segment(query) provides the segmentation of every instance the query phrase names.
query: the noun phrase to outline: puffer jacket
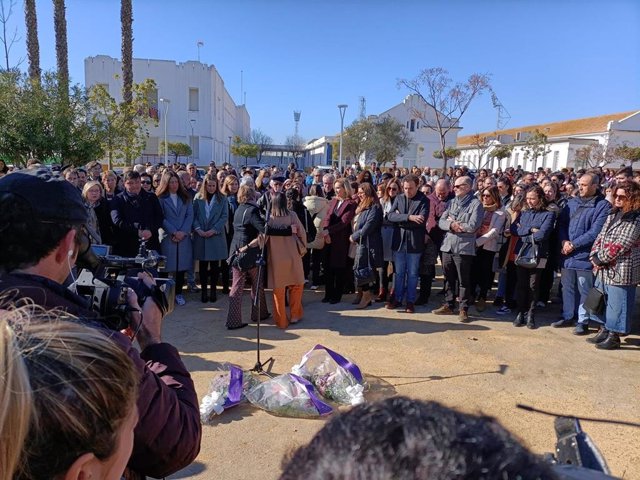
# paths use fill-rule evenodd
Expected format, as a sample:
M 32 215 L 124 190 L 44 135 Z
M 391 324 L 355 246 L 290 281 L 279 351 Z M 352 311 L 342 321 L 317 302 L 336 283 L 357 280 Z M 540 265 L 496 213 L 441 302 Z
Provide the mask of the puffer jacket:
M 601 232 L 596 239 L 591 249 L 590 258 L 596 265 L 604 268 L 604 283 L 611 285 L 635 285 L 640 283 L 640 212 L 632 211 L 625 214 L 620 214 L 614 210 L 607 218 Z
M 313 196 L 308 196 L 304 198 L 304 204 L 312 218 L 317 232 L 314 240 L 307 245 L 307 248 L 317 250 L 324 248 L 324 240 L 323 233 L 321 228 L 322 222 L 326 215 L 329 201 L 323 197 Z
M 568 255 L 563 255 L 561 259 L 563 268 L 583 270 L 590 270 L 592 266 L 589 260 L 591 248 L 596 238 L 601 231 L 611 207 L 603 195 L 599 194 L 585 200 L 578 197 L 574 197 L 568 200 L 567 204 L 562 211 L 558 220 L 560 247 L 564 241 L 570 241 L 575 249 Z

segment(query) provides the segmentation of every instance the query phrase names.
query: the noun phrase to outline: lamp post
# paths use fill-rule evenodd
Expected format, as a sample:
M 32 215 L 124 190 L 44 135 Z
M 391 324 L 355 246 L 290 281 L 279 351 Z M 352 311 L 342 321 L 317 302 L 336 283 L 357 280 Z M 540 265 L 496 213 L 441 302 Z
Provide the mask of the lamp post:
M 160 98 L 160 102 L 164 104 L 164 154 L 165 158 L 164 161 L 165 165 L 168 165 L 168 155 L 167 132 L 167 119 L 170 100 L 165 98 Z
M 189 143 L 192 150 L 191 160 L 193 161 L 193 150 L 194 130 L 194 126 L 196 122 L 196 120 L 194 119 L 190 119 L 191 133 L 191 135 Z
M 339 105 L 338 106 L 339 110 L 341 119 L 341 129 L 339 149 L 339 170 L 342 174 L 342 153 L 343 139 L 343 135 L 344 117 L 346 109 L 349 106 L 345 104 L 341 104 Z

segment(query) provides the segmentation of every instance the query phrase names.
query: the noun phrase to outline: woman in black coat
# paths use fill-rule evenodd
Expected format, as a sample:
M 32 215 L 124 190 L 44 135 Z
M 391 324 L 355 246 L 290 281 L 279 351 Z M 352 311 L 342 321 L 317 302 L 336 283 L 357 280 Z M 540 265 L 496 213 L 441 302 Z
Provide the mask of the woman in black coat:
M 364 283 L 355 275 L 358 283 L 363 292 L 362 297 L 357 307 L 359 310 L 370 306 L 374 298 L 375 279 L 377 278 L 377 269 L 383 266 L 383 248 L 381 230 L 383 218 L 382 210 L 372 184 L 365 182 L 360 185 L 357 192 L 359 203 L 356 212 L 358 219 L 353 234 L 349 237 L 350 242 L 358 244 L 354 266 L 354 272 L 369 268 L 373 269 L 371 280 Z

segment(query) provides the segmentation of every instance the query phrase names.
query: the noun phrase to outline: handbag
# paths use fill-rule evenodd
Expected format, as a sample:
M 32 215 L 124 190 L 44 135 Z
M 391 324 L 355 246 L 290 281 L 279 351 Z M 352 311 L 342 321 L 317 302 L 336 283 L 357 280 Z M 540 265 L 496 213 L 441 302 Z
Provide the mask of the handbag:
M 360 254 L 360 257 L 364 253 L 367 257 L 367 266 L 362 268 L 354 268 L 354 274 L 356 281 L 357 286 L 359 287 L 373 283 L 375 283 L 376 277 L 376 272 L 371 266 L 369 251 L 368 240 L 367 241 L 367 248 L 363 252 L 361 240 L 360 238 L 360 243 L 358 244 L 357 249 Z
M 604 291 L 604 274 L 602 274 L 601 288 L 594 286 L 588 292 L 584 302 L 583 307 L 591 314 L 600 316 L 604 314 L 607 302 L 606 295 Z
M 294 235 L 295 240 L 296 242 L 296 246 L 298 253 L 300 257 L 304 257 L 307 253 L 307 248 L 305 244 L 301 238 L 300 240 L 300 236 Z M 293 226 L 293 222 L 292 220 L 292 224 Z
M 515 265 L 521 267 L 529 269 L 534 269 L 538 267 L 538 247 L 533 239 L 532 235 L 530 242 L 523 243 L 517 256 L 515 260 Z

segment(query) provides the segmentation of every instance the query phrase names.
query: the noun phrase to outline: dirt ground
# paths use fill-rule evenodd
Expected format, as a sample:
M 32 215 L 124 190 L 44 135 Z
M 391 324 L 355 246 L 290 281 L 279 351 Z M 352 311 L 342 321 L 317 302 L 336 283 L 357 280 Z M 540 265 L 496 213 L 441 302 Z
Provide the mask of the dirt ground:
M 513 328 L 510 316 L 499 318 L 490 305 L 482 315 L 471 308 L 472 324 L 460 324 L 455 316 L 436 316 L 426 312 L 438 306 L 439 297 L 412 315 L 384 309 L 380 303 L 361 311 L 350 305 L 354 295 L 343 296 L 343 303 L 333 305 L 320 303 L 323 292 L 304 290 L 304 320 L 283 332 L 268 322 L 262 329 L 262 360 L 273 357 L 272 373 L 287 373 L 304 353 L 319 343 L 350 357 L 360 366 L 372 387 L 365 397 L 370 400 L 402 395 L 424 400 L 434 400 L 467 412 L 494 416 L 536 453 L 553 452 L 555 444 L 553 418 L 515 408 L 519 403 L 554 412 L 640 423 L 640 338 L 631 334 L 623 340 L 623 348 L 616 351 L 599 351 L 567 329 L 552 329 L 548 324 L 559 317 L 559 305 L 550 305 L 538 315 L 540 329 Z M 307 443 L 326 421 L 276 417 L 248 405 L 242 405 L 221 414 L 214 426 L 204 426 L 201 452 L 195 463 L 169 478 L 216 479 L 277 479 L 283 456 L 298 446 Z M 180 307 L 164 322 L 164 338 L 178 348 L 194 379 L 199 398 L 206 394 L 212 371 L 221 362 L 232 362 L 250 370 L 256 362 L 256 326 L 230 331 L 224 327 L 228 299 L 221 295 L 216 303 L 201 304 L 198 294 L 189 294 L 187 306 Z M 614 475 L 624 478 L 640 478 L 640 428 L 585 421 L 583 425 L 604 454 Z M 244 318 L 248 321 L 249 295 L 246 291 Z M 270 292 L 266 298 L 271 309 Z

